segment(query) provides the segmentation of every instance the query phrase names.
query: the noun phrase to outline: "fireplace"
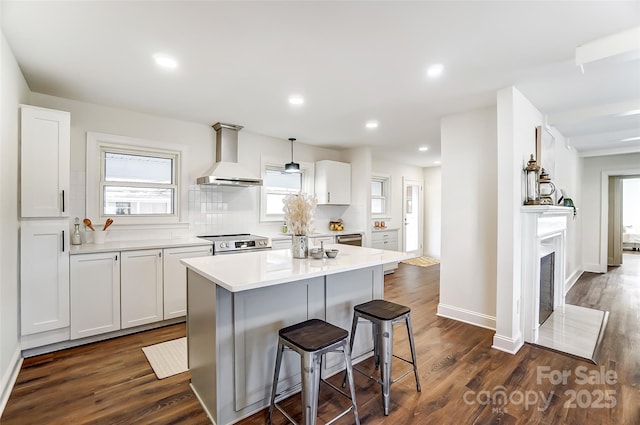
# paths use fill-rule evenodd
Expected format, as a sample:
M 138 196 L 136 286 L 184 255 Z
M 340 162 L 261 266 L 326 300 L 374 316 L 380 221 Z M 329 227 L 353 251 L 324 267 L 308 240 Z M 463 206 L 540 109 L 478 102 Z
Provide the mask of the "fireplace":
M 554 309 L 554 276 L 555 252 L 553 252 L 544 256 L 540 259 L 540 274 L 539 305 L 538 324 L 541 325 L 549 318 Z
M 526 206 L 521 208 L 523 212 L 522 229 L 522 271 L 521 304 L 522 308 L 521 327 L 522 335 L 525 342 L 537 342 L 540 324 L 547 320 L 554 310 L 564 306 L 565 288 L 565 252 L 567 225 L 567 217 L 573 212 L 569 208 L 550 206 Z

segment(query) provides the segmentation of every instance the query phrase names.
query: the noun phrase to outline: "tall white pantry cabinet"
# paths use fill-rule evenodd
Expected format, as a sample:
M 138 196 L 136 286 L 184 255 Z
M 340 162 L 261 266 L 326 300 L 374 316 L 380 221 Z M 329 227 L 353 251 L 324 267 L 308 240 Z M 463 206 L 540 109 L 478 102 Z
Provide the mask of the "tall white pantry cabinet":
M 69 339 L 70 312 L 69 307 L 69 231 L 68 211 L 70 154 L 70 113 L 25 105 L 20 105 L 20 161 L 21 176 L 20 181 L 20 242 L 21 347 L 25 349 Z

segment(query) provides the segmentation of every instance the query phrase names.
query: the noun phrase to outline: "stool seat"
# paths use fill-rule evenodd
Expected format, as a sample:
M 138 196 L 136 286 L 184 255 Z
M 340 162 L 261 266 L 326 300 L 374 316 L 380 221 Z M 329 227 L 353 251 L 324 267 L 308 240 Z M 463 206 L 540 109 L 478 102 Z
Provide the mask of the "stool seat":
M 380 320 L 393 320 L 410 312 L 410 308 L 405 306 L 394 303 L 386 300 L 378 299 L 354 306 L 354 310 L 360 313 L 368 315 Z
M 343 329 L 321 320 L 317 319 L 311 319 L 279 330 L 279 336 L 289 343 L 294 345 L 308 352 L 312 352 L 320 350 L 347 338 L 348 332 Z
M 271 425 L 273 414 L 275 409 L 279 410 L 291 423 L 297 424 L 294 420 L 277 402 L 278 383 L 283 353 L 285 349 L 297 352 L 300 356 L 301 394 L 303 413 L 303 420 L 302 425 L 315 425 L 317 418 L 318 398 L 321 381 L 351 401 L 351 406 L 326 423 L 331 424 L 352 410 L 356 425 L 360 425 L 356 402 L 350 351 L 350 347 L 347 340 L 349 334 L 346 330 L 319 319 L 310 319 L 278 330 L 279 336 L 269 412 L 267 424 Z M 322 359 L 324 355 L 332 352 L 340 352 L 344 355 L 345 367 L 345 383 L 348 378 L 350 394 L 346 393 L 322 378 Z M 291 388 L 282 392 L 287 393 Z

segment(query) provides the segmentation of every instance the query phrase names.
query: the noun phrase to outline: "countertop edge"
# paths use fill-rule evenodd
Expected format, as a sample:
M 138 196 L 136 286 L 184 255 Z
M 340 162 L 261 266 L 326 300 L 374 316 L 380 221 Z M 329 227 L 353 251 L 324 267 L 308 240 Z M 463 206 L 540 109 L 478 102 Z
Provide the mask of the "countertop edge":
M 106 242 L 103 244 L 93 244 L 71 245 L 69 251 L 70 255 L 88 254 L 97 253 L 119 251 L 125 251 L 151 249 L 174 248 L 196 246 L 211 246 L 212 242 L 195 237 L 188 237 L 186 238 L 150 240 L 130 241 L 120 241 Z

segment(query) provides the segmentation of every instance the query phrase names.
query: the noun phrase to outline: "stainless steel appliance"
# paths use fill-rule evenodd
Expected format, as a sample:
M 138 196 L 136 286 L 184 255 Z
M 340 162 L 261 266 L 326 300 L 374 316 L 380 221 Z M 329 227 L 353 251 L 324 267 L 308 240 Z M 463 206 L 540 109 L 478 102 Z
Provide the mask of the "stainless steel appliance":
M 220 235 L 198 236 L 200 238 L 213 242 L 213 255 L 217 255 L 256 251 L 267 250 L 271 250 L 270 238 L 248 234 L 231 234 L 227 235 Z
M 336 242 L 339 244 L 344 244 L 358 246 L 362 246 L 362 234 L 358 233 L 354 234 L 345 234 L 336 236 Z

